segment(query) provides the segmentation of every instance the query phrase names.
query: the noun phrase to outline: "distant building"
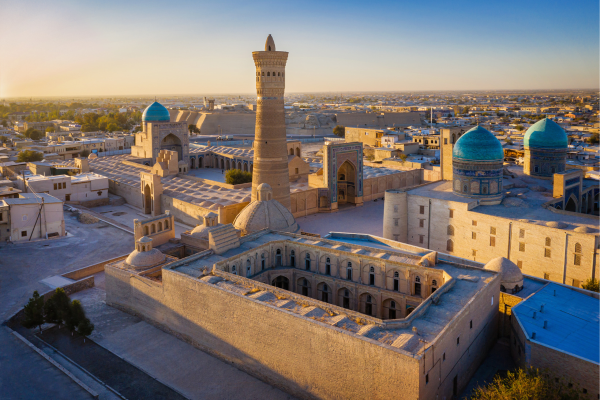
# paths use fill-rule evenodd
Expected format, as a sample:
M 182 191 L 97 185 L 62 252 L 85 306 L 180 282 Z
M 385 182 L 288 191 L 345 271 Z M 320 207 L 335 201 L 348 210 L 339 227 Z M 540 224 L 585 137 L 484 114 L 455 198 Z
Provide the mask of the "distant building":
M 0 240 L 23 241 L 65 236 L 65 227 L 62 201 L 50 195 L 42 193 L 38 194 L 26 193 L 21 193 L 18 198 L 5 198 L 0 201 Z

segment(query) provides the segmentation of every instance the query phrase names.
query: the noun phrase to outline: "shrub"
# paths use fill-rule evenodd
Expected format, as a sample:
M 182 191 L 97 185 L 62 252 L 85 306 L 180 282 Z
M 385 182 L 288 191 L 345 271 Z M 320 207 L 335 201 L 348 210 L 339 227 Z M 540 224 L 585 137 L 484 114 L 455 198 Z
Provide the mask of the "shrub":
M 597 279 L 591 278 L 590 277 L 583 285 L 582 283 L 582 288 L 588 290 L 596 292 L 600 292 L 600 283 Z
M 44 322 L 44 298 L 40 296 L 38 292 L 34 290 L 33 296 L 24 307 L 24 315 L 25 317 L 22 323 L 24 327 L 29 328 L 39 327 L 41 333 L 41 326 Z
M 333 127 L 333 134 L 339 137 L 344 138 L 345 136 L 345 127 L 341 125 L 337 125 L 334 129 Z
M 19 152 L 17 156 L 17 161 L 20 162 L 28 162 L 39 161 L 43 160 L 43 153 L 38 152 L 29 150 L 24 150 L 20 152 Z
M 252 173 L 242 171 L 238 169 L 231 169 L 226 172 L 226 183 L 232 185 L 241 184 L 245 183 L 252 182 Z

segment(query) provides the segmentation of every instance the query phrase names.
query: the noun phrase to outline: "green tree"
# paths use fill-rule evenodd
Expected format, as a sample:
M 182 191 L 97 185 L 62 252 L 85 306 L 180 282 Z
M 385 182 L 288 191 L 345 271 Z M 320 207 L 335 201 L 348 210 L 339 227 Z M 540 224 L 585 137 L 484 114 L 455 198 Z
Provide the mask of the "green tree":
M 568 400 L 583 399 L 588 398 L 574 385 L 569 385 L 563 379 L 553 380 L 547 372 L 542 370 L 531 368 L 525 369 L 519 369 L 515 372 L 509 371 L 505 378 L 497 375 L 491 383 L 486 386 L 476 388 L 469 400 L 519 400 L 523 399 L 538 400 Z
M 344 138 L 345 136 L 345 127 L 341 125 L 337 125 L 334 129 L 333 127 L 333 134 L 339 137 Z
M 190 124 L 192 125 L 188 125 L 188 129 L 190 133 L 190 134 L 197 133 L 195 134 L 200 134 L 200 129 L 198 129 L 196 125 Z
M 133 131 L 133 133 L 140 132 L 142 131 L 142 127 L 138 125 L 138 126 L 135 127 Z
M 519 131 L 523 131 L 524 129 L 524 127 L 523 126 L 519 124 L 519 125 L 516 126 L 516 129 Z
M 85 318 L 85 313 L 81 304 L 80 300 L 73 300 L 69 307 L 69 312 L 65 322 L 66 327 L 72 332 L 76 330 L 78 326 Z
M 41 326 L 44 322 L 44 300 L 37 291 L 33 291 L 33 297 L 29 299 L 29 301 L 24 307 L 24 315 L 23 326 L 30 329 L 38 326 L 41 333 Z
M 588 143 L 592 144 L 596 144 L 600 142 L 599 137 L 599 133 L 593 133 L 590 138 L 587 139 Z
M 90 155 L 90 151 L 86 149 L 85 149 L 80 152 L 79 157 L 83 157 L 84 158 L 89 156 Z
M 590 277 L 583 285 L 582 283 L 582 288 L 588 290 L 596 292 L 600 292 L 600 283 L 597 279 L 591 278 Z
M 9 141 L 9 138 L 5 136 L 0 136 L 0 141 L 1 143 L 5 143 Z
M 2 126 L 7 127 L 9 126 L 9 124 L 7 120 L 5 118 L 2 122 Z
M 69 317 L 70 311 L 70 301 L 68 296 L 63 288 L 57 288 L 52 296 L 44 305 L 45 321 L 49 323 L 55 323 L 60 326 L 62 323 L 66 322 Z
M 106 126 L 106 130 L 110 132 L 112 132 L 120 130 L 119 126 L 116 123 L 112 122 Z
M 400 153 L 400 158 L 402 161 L 403 164 L 407 159 L 408 157 L 406 154 L 402 153 L 401 155 Z
M 48 127 L 47 127 L 45 131 L 48 132 L 55 132 L 56 130 L 54 126 L 50 126 Z
M 242 171 L 238 169 L 231 169 L 226 172 L 225 181 L 227 182 L 225 183 L 233 185 L 246 183 L 252 182 L 252 173 Z
M 94 330 L 94 326 L 90 321 L 88 318 L 83 318 L 80 322 L 77 327 L 77 331 L 80 335 L 84 336 L 84 344 L 85 342 L 85 337 L 89 336 L 93 331 Z
M 39 140 L 44 137 L 44 134 L 38 130 L 34 130 L 30 133 L 29 137 L 30 139 L 35 140 Z
M 43 153 L 38 152 L 30 150 L 23 150 L 17 154 L 17 161 L 20 162 L 29 162 L 40 161 L 44 159 Z

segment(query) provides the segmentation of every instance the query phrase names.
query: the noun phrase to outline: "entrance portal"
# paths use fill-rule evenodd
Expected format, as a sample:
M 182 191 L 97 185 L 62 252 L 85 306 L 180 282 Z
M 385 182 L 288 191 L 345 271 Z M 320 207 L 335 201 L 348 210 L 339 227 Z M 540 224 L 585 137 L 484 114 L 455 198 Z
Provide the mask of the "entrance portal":
M 178 161 L 182 161 L 182 146 L 181 141 L 178 137 L 171 133 L 166 136 L 163 140 L 161 144 L 161 149 L 167 150 L 176 151 L 178 155 Z
M 355 203 L 355 198 L 356 170 L 355 166 L 349 161 L 347 159 L 339 168 L 337 172 L 337 185 L 338 191 L 337 196 L 338 204 Z

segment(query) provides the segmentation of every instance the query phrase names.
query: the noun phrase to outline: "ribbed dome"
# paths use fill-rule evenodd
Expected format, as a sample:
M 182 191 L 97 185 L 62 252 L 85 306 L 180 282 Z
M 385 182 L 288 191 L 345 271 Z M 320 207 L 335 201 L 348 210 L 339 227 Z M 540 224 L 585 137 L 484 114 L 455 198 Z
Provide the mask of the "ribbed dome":
M 142 122 L 170 122 L 170 115 L 168 110 L 161 104 L 157 102 L 154 102 L 144 110 L 142 117 Z
M 502 146 L 499 140 L 490 132 L 484 128 L 477 126 L 464 133 L 457 141 L 453 149 L 453 159 L 464 161 L 501 161 L 505 158 Z
M 523 286 L 523 276 L 521 270 L 511 261 L 503 257 L 498 257 L 488 262 L 484 267 L 484 269 L 494 271 L 500 273 L 501 284 L 505 289 L 510 290 L 517 286 L 520 288 Z
M 234 227 L 246 234 L 268 228 L 277 231 L 290 232 L 294 233 L 299 231 L 299 227 L 290 211 L 286 208 L 278 201 L 273 199 L 269 200 L 260 200 L 264 198 L 271 198 L 270 193 L 270 186 L 266 184 L 258 187 L 262 189 L 258 199 L 249 204 L 238 214 L 233 223 Z
M 566 132 L 555 122 L 550 119 L 546 118 L 539 121 L 530 127 L 526 132 L 524 138 L 524 147 L 555 149 L 568 149 L 568 140 Z

